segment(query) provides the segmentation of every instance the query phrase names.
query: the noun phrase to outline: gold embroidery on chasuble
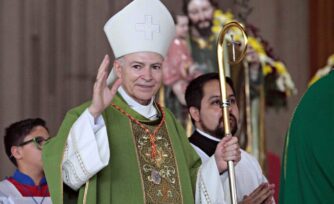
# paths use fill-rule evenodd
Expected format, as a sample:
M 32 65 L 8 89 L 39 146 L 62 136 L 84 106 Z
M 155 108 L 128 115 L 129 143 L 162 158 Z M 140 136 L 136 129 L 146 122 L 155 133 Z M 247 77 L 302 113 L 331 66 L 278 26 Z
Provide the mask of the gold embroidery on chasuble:
M 180 187 L 178 170 L 176 164 L 176 160 L 167 131 L 165 124 L 160 128 L 156 135 L 156 151 L 155 158 L 152 158 L 152 145 L 150 141 L 150 136 L 146 133 L 144 129 L 132 121 L 132 127 L 135 139 L 138 158 L 138 164 L 140 169 L 144 191 L 146 203 L 183 203 L 182 198 L 181 187 Z M 159 124 L 150 125 L 141 123 L 152 132 Z

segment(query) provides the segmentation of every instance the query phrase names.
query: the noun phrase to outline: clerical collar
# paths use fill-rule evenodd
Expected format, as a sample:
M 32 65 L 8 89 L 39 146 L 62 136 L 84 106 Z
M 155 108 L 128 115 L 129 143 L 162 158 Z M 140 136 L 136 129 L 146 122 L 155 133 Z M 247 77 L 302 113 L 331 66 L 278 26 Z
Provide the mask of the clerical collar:
M 154 97 L 153 96 L 149 104 L 145 106 L 146 105 L 142 105 L 136 101 L 126 93 L 126 92 L 122 86 L 121 85 L 118 89 L 118 91 L 122 97 L 131 108 L 148 119 L 153 120 L 157 119 L 158 113 L 158 112 L 154 105 L 153 106 L 154 101 Z
M 202 131 L 197 128 L 196 127 L 196 131 L 197 131 L 203 136 L 211 140 L 215 141 L 220 142 L 220 139 L 219 139 L 208 134 Z

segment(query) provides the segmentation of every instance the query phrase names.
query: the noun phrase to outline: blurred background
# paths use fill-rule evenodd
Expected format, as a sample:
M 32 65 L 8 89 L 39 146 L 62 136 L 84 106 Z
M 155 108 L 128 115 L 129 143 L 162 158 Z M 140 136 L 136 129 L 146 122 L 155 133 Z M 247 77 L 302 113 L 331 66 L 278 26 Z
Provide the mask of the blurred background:
M 40 117 L 45 119 L 50 129 L 51 135 L 55 135 L 65 114 L 69 109 L 90 99 L 97 69 L 105 54 L 113 55 L 103 31 L 104 23 L 114 14 L 131 1 L 127 0 L 37 0 L 0 0 L 0 133 L 0 179 L 10 175 L 14 167 L 9 161 L 5 154 L 3 143 L 4 128 L 15 121 L 30 117 Z M 255 0 L 249 1 L 243 0 L 251 9 L 251 14 L 246 18 L 248 22 L 259 28 L 261 35 L 269 42 L 275 53 L 286 65 L 298 91 L 296 95 L 289 97 L 287 108 L 278 110 L 268 109 L 265 114 L 265 124 L 266 146 L 267 150 L 280 157 L 282 153 L 285 135 L 294 109 L 306 89 L 310 79 L 318 69 L 326 65 L 328 56 L 334 53 L 334 2 L 330 0 L 281 0 L 277 1 Z M 218 0 L 219 7 L 225 11 L 229 10 L 235 13 L 240 12 L 237 0 Z M 182 1 L 168 0 L 161 1 L 172 11 L 179 12 L 182 7 Z

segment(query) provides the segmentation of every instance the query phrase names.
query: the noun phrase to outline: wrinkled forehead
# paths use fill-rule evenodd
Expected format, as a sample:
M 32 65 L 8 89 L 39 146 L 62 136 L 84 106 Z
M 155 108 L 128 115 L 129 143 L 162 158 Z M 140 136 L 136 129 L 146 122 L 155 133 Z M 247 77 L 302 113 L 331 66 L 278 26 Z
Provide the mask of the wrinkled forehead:
M 164 58 L 161 54 L 154 52 L 136 52 L 134 53 L 133 53 L 125 55 L 122 57 L 120 58 L 122 59 L 128 63 L 131 62 L 135 62 L 150 63 L 162 63 L 164 59 Z

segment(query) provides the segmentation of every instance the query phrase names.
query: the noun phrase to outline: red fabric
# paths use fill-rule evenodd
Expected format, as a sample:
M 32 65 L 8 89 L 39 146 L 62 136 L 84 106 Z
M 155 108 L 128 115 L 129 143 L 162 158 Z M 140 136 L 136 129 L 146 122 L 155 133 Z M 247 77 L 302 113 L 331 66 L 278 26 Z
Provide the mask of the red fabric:
M 168 86 L 172 85 L 177 81 L 186 78 L 186 69 L 189 69 L 193 62 L 191 56 L 191 55 L 187 47 L 187 45 L 185 41 L 177 38 L 175 38 L 172 42 L 170 46 L 166 57 L 163 63 L 163 79 L 164 85 Z
M 268 178 L 269 182 L 275 184 L 275 192 L 274 197 L 277 204 L 278 202 L 279 189 L 280 179 L 280 173 L 281 165 L 279 156 L 271 152 L 267 152 Z
M 7 180 L 12 183 L 21 194 L 24 197 L 48 197 L 50 196 L 47 184 L 39 186 L 34 186 L 22 184 L 17 181 L 16 180 L 12 178 L 8 178 Z

